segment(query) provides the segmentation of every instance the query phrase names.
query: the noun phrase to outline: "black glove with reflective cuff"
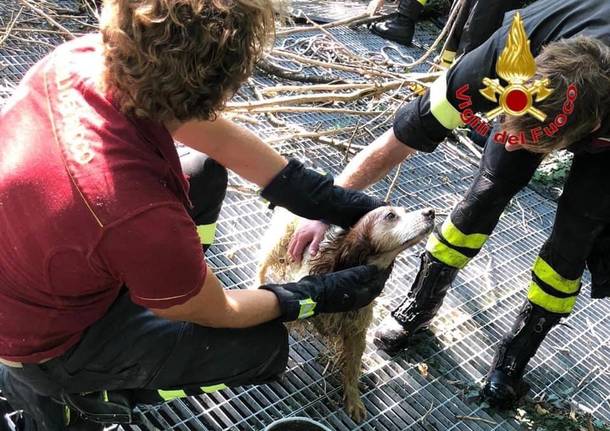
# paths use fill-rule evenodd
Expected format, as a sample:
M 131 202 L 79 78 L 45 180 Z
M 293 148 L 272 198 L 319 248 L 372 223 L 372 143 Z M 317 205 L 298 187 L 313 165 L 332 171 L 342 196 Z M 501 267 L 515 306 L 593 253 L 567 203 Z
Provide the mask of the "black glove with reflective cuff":
M 327 274 L 306 276 L 297 282 L 282 284 L 267 284 L 259 288 L 271 291 L 277 295 L 282 313 L 280 321 L 291 321 L 305 318 L 322 313 L 332 313 L 356 310 L 369 304 L 380 294 L 391 271 L 391 268 L 380 270 L 373 265 L 363 265 Z
M 344 228 L 349 228 L 359 220 L 363 215 L 376 208 L 385 205 L 383 201 L 356 190 L 345 189 L 334 185 L 332 177 L 323 175 L 306 168 L 299 161 L 291 159 L 285 168 L 281 170 L 261 192 L 261 196 L 271 202 L 271 209 L 275 206 L 281 206 L 302 217 L 315 220 L 323 219 L 327 223 L 338 225 Z

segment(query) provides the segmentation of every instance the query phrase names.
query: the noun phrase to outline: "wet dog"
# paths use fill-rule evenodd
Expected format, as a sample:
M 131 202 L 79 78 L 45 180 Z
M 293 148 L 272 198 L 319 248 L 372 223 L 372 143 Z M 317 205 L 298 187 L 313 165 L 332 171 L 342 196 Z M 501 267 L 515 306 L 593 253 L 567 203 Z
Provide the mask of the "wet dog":
M 284 210 L 278 209 L 272 220 L 271 227 L 262 242 L 261 259 L 258 274 L 259 285 L 268 282 L 285 282 L 296 281 L 307 275 L 327 273 L 363 264 L 374 264 L 381 268 L 386 268 L 392 264 L 399 253 L 421 241 L 432 230 L 434 223 L 434 211 L 430 209 L 408 212 L 404 208 L 387 206 L 373 210 L 360 219 L 350 230 L 335 228 L 329 229 L 316 255 L 312 257 L 306 252 L 301 263 L 292 262 L 287 252 L 288 246 L 298 224 L 298 218 Z M 372 321 L 374 303 L 357 311 L 319 315 L 310 319 L 318 333 L 324 337 L 327 345 L 331 350 L 333 359 L 341 370 L 344 393 L 344 408 L 353 420 L 360 422 L 366 417 L 366 410 L 360 398 L 358 383 L 361 372 L 361 363 L 366 344 L 366 332 Z M 295 322 L 290 325 L 291 329 L 303 329 L 305 322 Z

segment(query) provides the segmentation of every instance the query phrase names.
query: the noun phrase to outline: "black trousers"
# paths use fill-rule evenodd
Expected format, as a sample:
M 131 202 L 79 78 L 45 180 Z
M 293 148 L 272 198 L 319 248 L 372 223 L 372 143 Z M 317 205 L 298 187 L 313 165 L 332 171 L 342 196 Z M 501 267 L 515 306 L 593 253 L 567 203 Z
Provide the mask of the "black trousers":
M 89 328 L 77 345 L 61 356 L 39 365 L 24 364 L 23 368 L 0 367 L 0 388 L 13 408 L 23 410 L 34 418 L 40 430 L 49 431 L 71 429 L 65 425 L 64 407 L 55 401 L 64 393 L 78 394 L 99 391 L 123 390 L 133 402 L 145 402 L 165 400 L 214 390 L 229 386 L 265 383 L 276 379 L 285 369 L 288 357 L 288 338 L 286 329 L 281 323 L 272 322 L 246 329 L 213 329 L 186 322 L 169 321 L 158 317 L 148 310 L 131 302 L 128 293 L 123 293 L 115 302 L 104 317 Z M 191 184 L 191 199 L 194 205 L 191 214 L 198 225 L 216 222 L 226 187 L 226 170 L 217 163 L 192 150 L 181 149 L 183 167 Z
M 563 193 L 559 200 L 552 232 L 542 247 L 532 269 L 532 278 L 528 293 L 529 300 L 549 311 L 566 315 L 571 312 L 580 289 L 580 280 L 587 261 L 597 242 L 604 240 L 610 231 L 610 190 L 607 186 L 610 180 L 610 151 L 596 154 L 579 154 L 575 156 Z M 488 140 L 477 176 L 461 202 L 456 205 L 447 219 L 430 237 L 426 247 L 436 258 L 453 267 L 462 268 L 477 254 L 495 227 L 501 214 L 514 195 L 527 184 L 541 161 L 541 156 L 522 150 L 508 153 L 503 146 Z
M 505 13 L 511 10 L 517 9 L 523 6 L 524 0 L 464 0 L 464 3 L 449 34 L 445 49 L 441 56 L 444 64 L 448 66 L 453 62 L 454 58 L 461 55 L 472 51 L 488 39 L 502 24 Z

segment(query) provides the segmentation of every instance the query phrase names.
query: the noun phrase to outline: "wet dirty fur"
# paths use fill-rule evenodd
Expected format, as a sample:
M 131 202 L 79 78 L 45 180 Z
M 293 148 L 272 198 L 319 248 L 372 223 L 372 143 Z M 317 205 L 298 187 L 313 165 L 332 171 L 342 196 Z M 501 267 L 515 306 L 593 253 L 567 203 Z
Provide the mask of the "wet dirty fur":
M 282 210 L 279 216 L 274 216 L 270 229 L 262 243 L 262 254 L 258 274 L 259 285 L 269 282 L 284 282 L 295 281 L 307 275 L 328 273 L 363 264 L 375 264 L 379 267 L 385 268 L 392 264 L 398 254 L 418 242 L 432 230 L 433 218 L 423 216 L 423 211 L 407 213 L 404 209 L 395 207 L 383 207 L 368 213 L 353 227 L 348 231 L 337 228 L 329 229 L 317 255 L 313 257 L 306 253 L 301 263 L 293 263 L 287 253 L 288 245 L 298 224 L 298 218 Z M 366 416 L 366 410 L 360 398 L 358 383 L 361 372 L 362 357 L 366 347 L 366 333 L 372 321 L 374 303 L 359 310 L 344 313 L 322 314 L 308 319 L 323 338 L 331 353 L 331 360 L 337 368 L 341 370 L 344 393 L 344 407 L 348 415 L 356 422 L 362 421 Z M 290 324 L 290 329 L 305 333 L 308 327 L 305 322 L 296 321 Z

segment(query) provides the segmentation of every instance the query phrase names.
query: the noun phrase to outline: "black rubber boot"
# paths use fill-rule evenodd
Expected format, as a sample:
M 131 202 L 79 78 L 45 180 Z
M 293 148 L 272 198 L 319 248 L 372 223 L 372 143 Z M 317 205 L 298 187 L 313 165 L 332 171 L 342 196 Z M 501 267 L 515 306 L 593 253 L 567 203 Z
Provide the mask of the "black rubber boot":
M 456 276 L 459 269 L 447 265 L 439 261 L 426 251 L 421 256 L 421 263 L 419 271 L 409 293 L 403 302 L 381 324 L 376 332 L 374 341 L 376 346 L 390 353 L 394 353 L 408 345 L 414 335 L 426 329 L 440 307 L 448 290 Z
M 491 406 L 502 409 L 512 408 L 517 401 L 527 393 L 529 386 L 522 379 L 527 364 L 534 355 L 550 329 L 558 323 L 563 315 L 550 312 L 527 301 L 525 302 L 509 334 L 505 335 L 497 350 L 488 376 L 482 392 L 483 398 L 487 400 Z
M 370 27 L 371 32 L 385 39 L 393 41 L 407 46 L 411 45 L 414 34 L 415 24 L 419 17 L 423 9 L 423 5 L 416 0 L 401 0 L 399 3 L 397 13 L 393 15 L 388 20 L 372 24 Z

